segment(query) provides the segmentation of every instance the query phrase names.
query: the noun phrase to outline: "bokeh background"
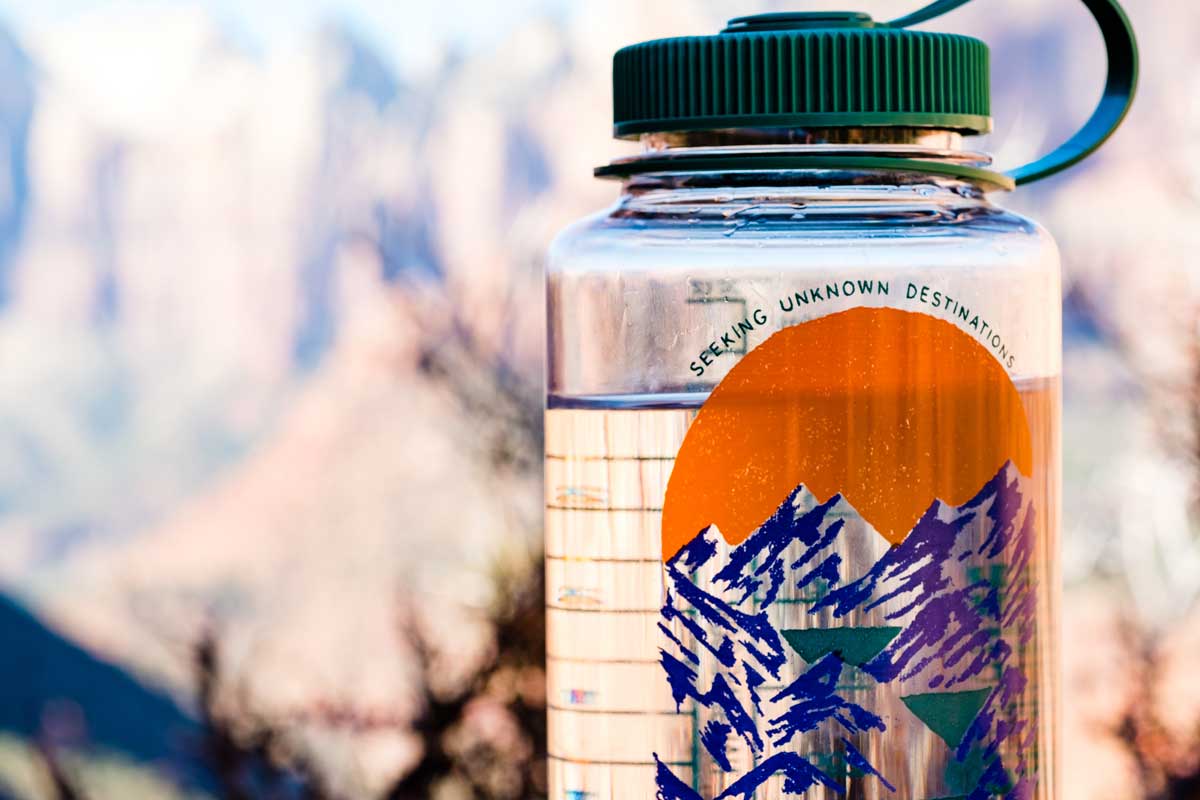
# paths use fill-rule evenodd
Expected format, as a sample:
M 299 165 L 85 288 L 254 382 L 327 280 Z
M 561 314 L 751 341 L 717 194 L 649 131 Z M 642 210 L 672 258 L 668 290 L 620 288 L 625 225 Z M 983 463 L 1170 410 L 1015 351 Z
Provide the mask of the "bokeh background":
M 438 0 L 228 0 L 120 3 L 98 0 L 0 1 L 0 798 L 440 798 L 537 798 L 544 790 L 540 530 L 542 257 L 556 228 L 615 199 L 615 186 L 592 180 L 590 168 L 630 149 L 610 140 L 610 54 L 622 44 L 657 36 L 716 32 L 728 16 L 822 4 L 711 0 Z M 1063 249 L 1065 272 L 1064 800 L 1200 798 L 1200 526 L 1200 14 L 1200 6 L 1129 0 L 1144 59 L 1140 97 L 1125 127 L 1100 154 L 1070 173 L 1001 199 L 1049 226 Z M 984 143 L 1004 165 L 1024 162 L 1059 141 L 1087 116 L 1102 87 L 1103 49 L 1082 5 L 1071 0 L 978 0 L 936 24 L 992 43 L 996 131 Z M 889 19 L 918 4 L 862 0 L 855 6 Z

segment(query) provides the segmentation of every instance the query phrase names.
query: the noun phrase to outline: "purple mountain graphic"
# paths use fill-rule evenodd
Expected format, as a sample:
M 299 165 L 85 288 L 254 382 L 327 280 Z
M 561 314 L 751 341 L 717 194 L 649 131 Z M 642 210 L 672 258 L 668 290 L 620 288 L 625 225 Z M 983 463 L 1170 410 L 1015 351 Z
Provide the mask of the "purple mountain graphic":
M 945 750 L 945 795 L 978 799 L 1026 796 L 1034 781 L 1026 757 L 1036 737 L 1027 694 L 1036 608 L 1036 517 L 1024 478 L 1009 462 L 970 500 L 957 508 L 936 500 L 901 543 L 893 546 L 870 528 L 839 494 L 820 504 L 801 485 L 752 535 L 732 548 L 713 527 L 702 531 L 665 564 L 666 592 L 659 625 L 662 636 L 660 662 L 677 704 L 696 707 L 702 755 L 729 776 L 719 797 L 749 797 L 768 780 L 781 781 L 798 793 L 818 784 L 843 786 L 847 774 L 891 787 L 905 781 L 905 775 L 883 775 L 861 751 L 880 752 L 896 719 L 908 719 L 907 740 L 916 728 Z M 660 761 L 659 792 L 666 799 L 701 796 L 677 779 Z M 730 752 L 749 750 L 752 764 L 735 767 Z M 811 740 L 835 744 L 827 753 L 812 753 Z M 910 746 L 896 737 L 894 748 Z

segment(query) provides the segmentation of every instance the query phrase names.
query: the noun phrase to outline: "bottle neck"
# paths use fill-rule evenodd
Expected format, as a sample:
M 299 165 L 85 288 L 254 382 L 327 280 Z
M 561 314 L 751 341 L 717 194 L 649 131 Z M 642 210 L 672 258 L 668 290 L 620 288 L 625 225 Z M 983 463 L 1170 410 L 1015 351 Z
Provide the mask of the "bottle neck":
M 940 151 L 962 151 L 964 135 L 955 130 L 906 127 L 835 127 L 831 128 L 761 128 L 649 133 L 639 137 L 644 152 L 659 153 L 673 149 L 693 148 L 786 145 L 896 145 Z
M 628 194 L 651 188 L 778 186 L 787 187 L 909 187 L 930 186 L 964 196 L 981 197 L 988 189 L 1011 189 L 1011 179 L 990 170 L 991 155 L 963 149 L 963 135 L 955 130 L 895 127 L 815 129 L 741 129 L 647 134 L 641 137 L 643 152 L 596 170 L 598 176 L 623 178 Z

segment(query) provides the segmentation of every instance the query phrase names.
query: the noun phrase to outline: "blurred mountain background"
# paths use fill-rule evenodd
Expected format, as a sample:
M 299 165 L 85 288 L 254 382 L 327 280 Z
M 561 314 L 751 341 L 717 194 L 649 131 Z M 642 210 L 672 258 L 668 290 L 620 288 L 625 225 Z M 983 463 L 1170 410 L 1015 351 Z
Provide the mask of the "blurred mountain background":
M 536 797 L 538 623 L 525 604 L 540 543 L 540 374 L 543 343 L 542 253 L 558 227 L 615 199 L 615 187 L 592 179 L 591 168 L 632 147 L 610 140 L 610 54 L 621 45 L 655 36 L 715 32 L 733 15 L 822 4 L 701 0 L 482 3 L 106 2 L 76 1 L 0 7 L 0 592 L 0 798 L 349 797 L 489 797 Z M 1060 242 L 1065 264 L 1064 730 L 1065 798 L 1200 797 L 1200 696 L 1190 667 L 1200 650 L 1200 563 L 1195 512 L 1200 490 L 1200 241 L 1200 7 L 1129 0 L 1144 59 L 1140 97 L 1125 127 L 1099 155 L 1069 173 L 1000 200 L 1046 224 Z M 992 44 L 996 131 L 983 144 L 1005 165 L 1025 162 L 1064 138 L 1088 115 L 1102 87 L 1103 49 L 1082 5 L 1065 0 L 978 0 L 936 24 Z M 487 751 L 489 775 L 467 774 L 455 758 Z M 859 2 L 880 19 L 901 14 L 894 2 Z M 505 644 L 529 636 L 524 656 Z

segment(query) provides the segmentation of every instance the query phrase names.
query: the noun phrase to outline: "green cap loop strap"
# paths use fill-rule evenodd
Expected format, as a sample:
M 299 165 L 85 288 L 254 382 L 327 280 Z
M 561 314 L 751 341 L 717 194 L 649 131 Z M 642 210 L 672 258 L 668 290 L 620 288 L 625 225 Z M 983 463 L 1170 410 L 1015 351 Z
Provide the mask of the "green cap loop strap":
M 1134 99 L 1138 77 L 1138 54 L 1135 35 L 1127 16 L 1116 0 L 1082 0 L 1101 30 L 1107 51 L 1108 71 L 1103 94 L 1098 106 L 1082 128 L 1060 146 L 1042 158 L 1007 172 L 1019 186 L 1057 173 L 1077 163 L 1100 147 L 1112 134 L 1125 118 Z M 939 16 L 964 4 L 970 0 L 939 0 L 913 13 L 887 23 L 889 27 L 904 28 Z

